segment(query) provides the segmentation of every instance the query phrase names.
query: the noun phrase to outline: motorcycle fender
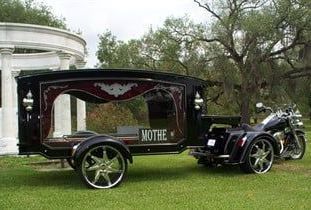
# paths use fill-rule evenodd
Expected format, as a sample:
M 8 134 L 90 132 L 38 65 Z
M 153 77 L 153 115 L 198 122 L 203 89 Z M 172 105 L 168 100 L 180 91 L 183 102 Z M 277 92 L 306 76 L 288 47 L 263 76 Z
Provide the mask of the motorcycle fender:
M 106 135 L 96 135 L 90 137 L 79 144 L 74 152 L 73 157 L 74 161 L 77 163 L 82 154 L 88 149 L 93 146 L 98 145 L 106 144 L 107 145 L 113 146 L 119 150 L 124 156 L 125 158 L 129 160 L 130 163 L 133 163 L 133 159 L 129 149 L 127 145 L 123 142 L 114 138 L 114 137 Z
M 301 129 L 295 129 L 296 134 L 299 135 L 305 135 L 305 132 Z
M 246 155 L 250 146 L 253 141 L 259 138 L 264 138 L 268 140 L 269 140 L 272 145 L 274 149 L 274 153 L 277 155 L 279 155 L 279 150 L 276 139 L 271 135 L 269 133 L 263 132 L 246 132 L 246 138 L 247 138 L 245 143 L 243 147 L 242 146 L 242 150 L 239 163 L 244 163 L 246 160 Z

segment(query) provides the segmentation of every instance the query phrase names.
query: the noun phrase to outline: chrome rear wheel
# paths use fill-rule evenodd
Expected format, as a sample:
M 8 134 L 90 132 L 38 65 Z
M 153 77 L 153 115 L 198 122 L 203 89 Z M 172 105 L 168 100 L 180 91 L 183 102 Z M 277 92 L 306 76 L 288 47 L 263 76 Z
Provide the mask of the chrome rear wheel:
M 246 160 L 245 163 L 241 164 L 241 169 L 246 172 L 250 173 L 254 173 L 261 174 L 268 172 L 271 168 L 273 163 L 274 157 L 274 150 L 272 145 L 268 140 L 264 139 L 258 139 L 251 143 L 251 144 L 248 149 L 246 156 Z
M 127 162 L 121 152 L 116 148 L 112 146 L 108 145 L 99 145 L 89 149 L 85 152 L 81 162 L 79 165 L 79 172 L 82 179 L 89 187 L 101 189 L 110 188 L 117 186 L 122 180 L 127 170 Z

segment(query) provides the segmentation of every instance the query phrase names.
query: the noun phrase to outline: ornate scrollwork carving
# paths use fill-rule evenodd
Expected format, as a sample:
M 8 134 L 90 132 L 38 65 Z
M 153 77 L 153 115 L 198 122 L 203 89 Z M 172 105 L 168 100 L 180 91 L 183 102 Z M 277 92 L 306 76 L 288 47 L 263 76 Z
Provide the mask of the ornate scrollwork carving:
M 106 92 L 110 95 L 113 95 L 114 97 L 118 97 L 125 94 L 126 92 L 130 91 L 133 87 L 137 87 L 139 85 L 135 83 L 122 84 L 124 85 L 117 83 L 110 84 L 100 83 L 95 83 L 94 86 L 96 87 L 100 87 L 100 89 Z

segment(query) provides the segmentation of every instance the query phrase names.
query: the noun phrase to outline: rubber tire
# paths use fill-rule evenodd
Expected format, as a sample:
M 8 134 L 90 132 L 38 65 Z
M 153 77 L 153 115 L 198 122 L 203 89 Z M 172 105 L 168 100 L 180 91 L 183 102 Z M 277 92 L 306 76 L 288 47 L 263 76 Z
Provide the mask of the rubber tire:
M 261 140 L 261 138 L 255 140 L 248 146 L 246 154 L 246 158 L 245 162 L 240 164 L 240 169 L 245 173 L 256 173 L 252 168 L 249 162 L 249 157 L 248 157 L 251 151 L 250 151 L 252 147 L 257 141 Z M 273 149 L 272 152 L 273 150 L 273 161 L 274 161 L 275 156 L 274 153 L 274 149 L 271 143 L 271 142 L 268 141 L 271 145 Z M 273 165 L 273 162 L 272 163 L 271 166 L 267 172 L 264 173 L 266 173 L 271 170 L 271 169 Z
M 66 160 L 68 164 L 71 168 L 75 170 L 76 168 L 75 164 L 72 158 L 67 158 Z
M 300 156 L 297 158 L 289 157 L 285 159 L 287 160 L 297 160 L 302 159 L 305 153 L 306 149 L 306 143 L 305 136 L 303 135 L 298 135 L 297 134 L 298 138 L 302 138 L 302 141 L 299 143 L 302 143 L 303 150 Z
M 77 161 L 76 170 L 79 176 L 82 181 L 88 188 L 93 189 L 103 189 L 101 188 L 97 188 L 89 184 L 88 182 L 83 175 L 82 168 L 82 160 L 84 159 L 84 155 L 86 155 L 87 154 L 89 150 L 93 149 L 95 147 L 107 145 L 113 147 L 117 150 L 122 154 L 122 157 L 124 161 L 125 167 L 124 173 L 122 178 L 117 184 L 110 188 L 106 188 L 106 189 L 110 189 L 119 186 L 121 182 L 125 179 L 127 172 L 128 168 L 128 164 L 127 160 L 124 155 L 118 148 L 113 146 L 110 144 L 99 144 L 101 145 L 95 144 L 97 145 L 93 145 L 84 151 L 80 156 L 81 157 L 77 157 Z

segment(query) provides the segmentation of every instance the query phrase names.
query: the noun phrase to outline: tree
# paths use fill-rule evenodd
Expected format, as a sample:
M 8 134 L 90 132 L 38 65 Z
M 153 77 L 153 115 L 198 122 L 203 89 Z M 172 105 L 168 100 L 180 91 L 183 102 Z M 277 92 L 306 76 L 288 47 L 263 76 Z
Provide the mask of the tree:
M 96 54 L 98 59 L 100 62 L 98 65 L 103 68 L 107 67 L 114 68 L 145 68 L 145 62 L 140 60 L 142 59 L 140 54 L 141 44 L 141 40 L 131 40 L 127 42 L 127 43 L 117 39 L 110 31 L 107 31 L 98 37 L 100 41 L 98 45 L 98 49 Z
M 163 26 L 155 30 L 151 29 L 139 39 L 126 42 L 119 40 L 109 31 L 100 35 L 100 42 L 98 46 L 97 57 L 100 62 L 99 66 L 103 67 L 128 68 L 138 68 L 159 71 L 167 71 L 201 78 L 207 81 L 209 87 L 205 99 L 215 103 L 209 104 L 209 110 L 230 114 L 231 113 L 236 113 L 236 109 L 232 104 L 233 96 L 230 100 L 230 94 L 226 94 L 226 96 L 222 97 L 224 93 L 223 86 L 229 91 L 232 86 L 239 89 L 239 85 L 229 85 L 230 82 L 226 82 L 227 79 L 233 79 L 236 77 L 228 74 L 235 72 L 220 69 L 227 75 L 223 78 L 223 74 L 219 74 L 220 70 L 214 71 L 210 62 L 222 53 L 215 54 L 214 50 L 215 46 L 204 43 L 189 37 L 181 37 L 170 32 L 173 27 L 179 30 L 194 30 L 198 27 L 187 18 L 168 18 L 165 22 Z M 218 63 L 224 63 L 223 59 Z M 227 65 L 232 66 L 229 62 Z
M 63 29 L 67 29 L 64 18 L 58 18 L 52 13 L 51 8 L 47 6 L 42 3 L 38 3 L 33 0 L 28 0 L 24 1 L 20 0 L 0 0 L 0 22 L 7 22 L 26 23 L 31 24 L 44 25 Z
M 203 78 L 207 78 L 206 74 L 208 74 L 208 54 L 210 50 L 204 44 L 197 41 L 191 41 L 187 42 L 182 39 L 179 40 L 178 37 L 171 37 L 169 29 L 173 24 L 181 28 L 189 28 L 191 23 L 190 21 L 186 22 L 182 19 L 176 19 L 170 18 L 165 21 L 164 26 L 155 30 L 151 29 L 139 39 L 131 40 L 127 42 L 119 40 L 109 31 L 106 32 L 99 36 L 100 40 L 98 47 L 97 56 L 101 67 L 138 68 L 142 68 L 159 71 L 168 71 L 180 74 L 199 77 Z
M 115 63 L 121 62 L 123 66 L 140 67 L 156 70 L 168 70 L 176 73 L 190 75 L 205 79 L 210 86 L 209 100 L 219 103 L 223 106 L 237 104 L 240 110 L 243 122 L 249 122 L 252 107 L 249 105 L 260 96 L 264 99 L 274 98 L 287 81 L 292 83 L 294 79 L 302 77 L 310 77 L 311 73 L 310 66 L 299 55 L 311 40 L 311 13 L 309 0 L 251 0 L 234 0 L 204 1 L 194 0 L 196 4 L 207 12 L 211 18 L 207 24 L 195 24 L 187 18 L 168 18 L 162 27 L 155 30 L 151 29 L 140 40 L 132 40 L 126 43 L 119 41 L 115 42 L 118 50 L 114 50 L 119 58 Z M 125 49 L 126 55 L 121 56 L 121 49 Z M 287 97 L 286 87 L 282 93 Z M 128 51 L 134 47 L 134 51 Z M 102 55 L 99 60 L 104 59 Z M 135 45 L 129 43 L 136 43 Z
M 68 29 L 65 23 L 65 19 L 56 17 L 52 12 L 50 7 L 47 6 L 42 3 L 38 3 L 33 0 L 24 0 L 26 1 L 18 0 L 0 0 L 0 22 L 8 22 L 23 23 L 41 25 L 49 26 L 58 28 L 63 29 Z M 40 50 L 32 49 L 26 49 L 16 48 L 14 53 L 32 53 L 41 52 Z
M 311 18 L 310 9 L 310 1 L 304 0 L 299 1 L 283 0 L 255 0 L 251 1 L 245 0 L 225 0 L 212 3 L 205 1 L 194 0 L 195 3 L 206 11 L 215 20 L 208 28 L 202 25 L 200 30 L 196 33 L 186 34 L 181 31 L 174 31 L 182 36 L 192 36 L 201 41 L 207 43 L 215 43 L 223 50 L 224 54 L 238 72 L 241 80 L 241 88 L 240 93 L 242 122 L 249 122 L 250 114 L 250 103 L 261 87 L 266 85 L 266 79 L 263 70 L 269 68 L 272 72 L 279 61 L 287 61 L 290 66 L 292 64 L 291 60 L 297 60 L 298 56 L 290 57 L 290 53 L 294 53 L 297 47 L 305 45 L 310 39 L 310 31 L 311 27 L 310 22 Z M 292 69 L 291 72 L 285 72 L 283 77 L 287 77 L 303 69 Z M 202 28 L 206 31 L 202 34 Z
M 88 129 L 100 133 L 116 133 L 117 131 L 117 127 L 122 125 L 131 126 L 137 126 L 138 122 L 137 121 L 134 117 L 132 112 L 130 110 L 115 103 L 103 103 L 105 104 L 100 104 L 95 106 L 91 111 L 87 113 L 87 118 L 86 118 L 88 126 Z

